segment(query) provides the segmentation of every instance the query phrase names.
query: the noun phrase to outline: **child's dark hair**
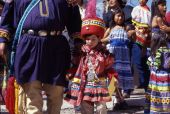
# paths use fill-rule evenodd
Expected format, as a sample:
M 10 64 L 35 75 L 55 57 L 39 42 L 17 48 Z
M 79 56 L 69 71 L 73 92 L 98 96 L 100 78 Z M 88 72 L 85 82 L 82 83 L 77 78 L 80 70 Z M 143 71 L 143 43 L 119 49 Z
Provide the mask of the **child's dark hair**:
M 5 2 L 4 4 L 4 1 L 0 0 L 0 5 L 4 6 Z
M 120 8 L 124 8 L 126 4 L 127 1 L 125 0 L 117 0 L 117 1 L 120 6 Z M 106 0 L 109 1 L 111 0 Z
M 164 32 L 160 31 L 155 33 L 154 32 L 152 33 L 151 46 L 151 55 L 155 55 L 157 50 L 161 47 L 168 47 L 168 43 L 167 45 L 168 39 L 168 35 Z
M 85 38 L 86 38 L 94 34 L 87 34 L 82 37 Z M 99 39 L 99 36 L 95 34 L 93 35 L 96 35 Z
M 162 17 L 162 16 L 159 10 L 158 5 L 160 4 L 164 4 L 165 3 L 166 5 L 166 0 L 153 0 L 151 6 L 151 21 L 155 15 L 156 16 Z
M 112 11 L 112 19 L 109 25 L 110 25 L 110 28 L 113 28 L 116 24 L 114 20 L 116 14 L 121 13 L 123 14 L 124 18 L 125 21 L 125 16 L 123 10 L 120 8 L 118 7 Z M 124 22 L 123 21 L 122 26 L 124 26 Z

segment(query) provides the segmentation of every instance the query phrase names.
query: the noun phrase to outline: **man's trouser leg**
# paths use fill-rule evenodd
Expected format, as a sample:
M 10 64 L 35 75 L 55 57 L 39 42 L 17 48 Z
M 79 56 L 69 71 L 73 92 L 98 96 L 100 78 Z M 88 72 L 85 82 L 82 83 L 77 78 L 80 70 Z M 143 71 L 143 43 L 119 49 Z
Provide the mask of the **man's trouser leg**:
M 23 85 L 22 86 L 23 89 L 26 95 L 26 114 L 43 114 L 42 110 L 43 104 L 42 93 L 41 95 L 42 87 L 42 83 L 38 81 L 32 81 L 34 82 L 27 83 Z
M 148 67 L 146 63 L 147 61 L 147 57 L 146 55 L 142 55 L 142 46 L 141 46 L 138 44 L 134 43 L 132 49 L 132 63 L 136 68 L 139 75 L 139 79 L 140 87 L 142 87 L 146 90 L 149 80 L 149 71 Z
M 47 96 L 47 110 L 48 114 L 60 114 L 61 107 L 63 103 L 63 97 L 64 87 L 60 86 L 56 86 L 47 84 L 45 84 L 44 83 L 43 88 Z
M 23 89 L 20 85 L 19 89 L 18 98 L 18 113 L 21 114 L 26 114 L 26 94 L 25 94 Z

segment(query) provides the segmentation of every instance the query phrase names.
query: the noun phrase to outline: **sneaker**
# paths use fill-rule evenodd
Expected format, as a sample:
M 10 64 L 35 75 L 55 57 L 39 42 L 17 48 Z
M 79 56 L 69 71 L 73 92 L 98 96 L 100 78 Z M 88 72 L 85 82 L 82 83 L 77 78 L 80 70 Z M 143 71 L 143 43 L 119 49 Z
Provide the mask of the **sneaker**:
M 128 103 L 127 105 L 126 101 L 124 101 L 120 103 L 121 107 L 123 110 L 128 108 Z
M 112 110 L 114 111 L 121 110 L 121 106 L 120 103 L 115 103 Z
M 121 110 L 125 110 L 128 109 L 128 105 L 124 100 L 123 102 L 117 103 L 115 103 L 112 110 L 115 111 Z
M 81 114 L 81 107 L 80 106 L 76 106 L 74 107 L 75 111 L 75 114 Z
M 139 85 L 138 87 L 137 85 L 137 89 L 142 89 L 146 87 L 143 85 Z

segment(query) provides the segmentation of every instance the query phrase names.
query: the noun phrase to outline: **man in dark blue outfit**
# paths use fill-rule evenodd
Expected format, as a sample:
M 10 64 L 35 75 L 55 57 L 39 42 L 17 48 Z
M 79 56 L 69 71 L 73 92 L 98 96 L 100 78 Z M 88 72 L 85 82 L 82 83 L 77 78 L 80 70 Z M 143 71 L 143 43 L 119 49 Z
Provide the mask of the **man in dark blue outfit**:
M 18 84 L 20 84 L 25 93 L 27 97 L 26 102 L 26 108 L 25 113 L 30 114 L 42 114 L 43 101 L 41 94 L 42 90 L 44 90 L 47 96 L 47 107 L 48 114 L 59 114 L 61 107 L 63 99 L 63 88 L 67 86 L 68 82 L 66 80 L 65 76 L 66 72 L 70 65 L 70 49 L 67 41 L 65 37 L 60 33 L 64 30 L 66 26 L 70 36 L 77 36 L 73 34 L 80 31 L 81 25 L 81 20 L 79 11 L 77 6 L 74 7 L 65 0 L 41 0 L 35 5 L 30 7 L 32 8 L 28 13 L 24 21 L 22 19 L 22 17 L 27 9 L 26 9 L 33 0 L 6 0 L 6 2 L 2 14 L 2 22 L 0 25 L 0 57 L 4 56 L 4 52 L 6 45 L 12 38 L 10 37 L 16 30 L 18 26 L 20 21 L 23 21 L 21 33 L 19 37 L 18 42 L 16 49 L 15 61 L 14 66 L 14 75 Z M 71 2 L 76 0 L 68 1 Z

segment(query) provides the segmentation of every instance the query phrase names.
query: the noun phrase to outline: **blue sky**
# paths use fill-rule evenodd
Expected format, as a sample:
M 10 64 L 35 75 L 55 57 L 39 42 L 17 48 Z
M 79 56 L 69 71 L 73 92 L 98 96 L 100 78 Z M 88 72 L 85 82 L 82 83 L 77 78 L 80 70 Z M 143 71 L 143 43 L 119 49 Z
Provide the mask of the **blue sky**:
M 166 0 L 167 2 L 167 11 L 170 11 L 170 0 Z M 137 5 L 138 4 L 138 0 L 131 0 L 132 4 Z M 152 1 L 153 0 L 148 0 L 148 6 L 150 6 Z

